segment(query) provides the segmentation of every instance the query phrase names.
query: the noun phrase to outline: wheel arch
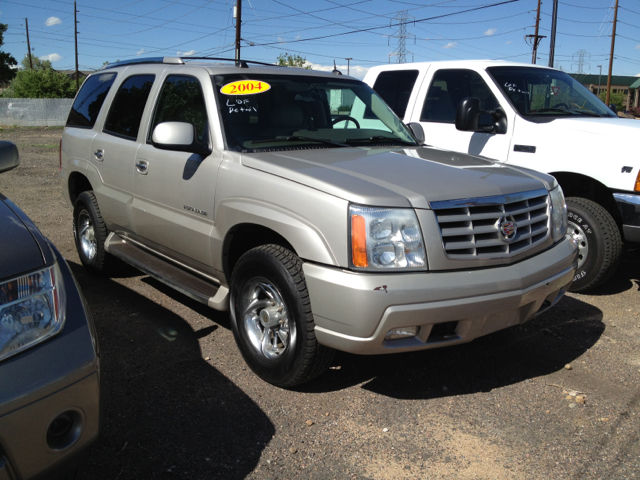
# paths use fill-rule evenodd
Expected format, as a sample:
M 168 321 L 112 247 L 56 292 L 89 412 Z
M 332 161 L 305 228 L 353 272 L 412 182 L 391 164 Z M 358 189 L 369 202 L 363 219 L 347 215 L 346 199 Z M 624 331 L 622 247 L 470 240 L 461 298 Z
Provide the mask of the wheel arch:
M 79 172 L 75 171 L 70 174 L 67 182 L 70 201 L 74 205 L 79 195 L 83 192 L 93 190 L 93 186 L 87 177 L 83 174 Z
M 285 237 L 276 231 L 263 225 L 252 223 L 244 223 L 233 226 L 226 234 L 223 244 L 223 266 L 226 279 L 230 282 L 232 272 L 235 266 L 242 255 L 252 249 L 264 245 L 271 244 L 275 244 L 288 249 L 297 255 L 297 251 Z
M 621 228 L 622 220 L 620 213 L 617 207 L 611 190 L 602 183 L 592 177 L 572 172 L 550 172 L 555 177 L 563 190 L 565 197 L 579 197 L 588 199 L 597 203 L 607 210 L 614 219 L 619 228 Z

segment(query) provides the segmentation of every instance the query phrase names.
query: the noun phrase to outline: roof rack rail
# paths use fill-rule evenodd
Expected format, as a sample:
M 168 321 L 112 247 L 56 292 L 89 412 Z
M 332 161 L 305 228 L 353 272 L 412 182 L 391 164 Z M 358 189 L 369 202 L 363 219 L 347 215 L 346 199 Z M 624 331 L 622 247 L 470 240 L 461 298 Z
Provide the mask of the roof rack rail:
M 280 66 L 275 64 L 249 60 L 238 60 L 229 58 L 213 57 L 197 57 L 191 56 L 189 57 L 179 57 L 183 60 L 209 60 L 224 61 L 235 62 L 238 67 L 244 68 L 248 68 L 248 63 L 260 65 L 271 66 Z
M 184 64 L 183 58 L 175 57 L 148 57 L 144 58 L 140 58 L 128 60 L 113 62 L 115 63 L 110 63 L 102 67 L 100 70 L 127 65 L 156 63 L 154 64 Z
M 248 63 L 269 66 L 280 66 L 275 64 L 248 60 L 237 60 L 229 58 L 213 57 L 198 57 L 190 56 L 188 57 L 150 57 L 133 59 L 115 62 L 104 65 L 100 70 L 116 67 L 139 64 L 185 64 L 185 60 L 207 60 L 222 61 L 235 62 L 236 66 L 243 68 L 248 68 Z

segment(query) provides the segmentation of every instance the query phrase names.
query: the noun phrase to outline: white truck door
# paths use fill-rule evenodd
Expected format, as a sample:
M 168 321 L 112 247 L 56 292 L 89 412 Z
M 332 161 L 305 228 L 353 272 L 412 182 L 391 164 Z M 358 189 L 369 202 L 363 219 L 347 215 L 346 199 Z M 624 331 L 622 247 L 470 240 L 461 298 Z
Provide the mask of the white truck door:
M 515 120 L 515 115 L 510 107 L 503 108 L 507 117 L 507 133 L 497 133 L 467 132 L 457 130 L 455 126 L 456 111 L 461 101 L 467 97 L 476 97 L 480 99 L 480 108 L 485 111 L 494 109 L 501 106 L 482 76 L 474 70 L 458 68 L 445 68 L 429 71 L 428 76 L 420 87 L 410 118 L 405 118 L 405 122 L 419 122 L 424 130 L 426 144 L 449 150 L 484 156 L 500 161 L 507 161 Z M 490 115 L 481 115 L 480 125 L 491 125 L 493 121 Z

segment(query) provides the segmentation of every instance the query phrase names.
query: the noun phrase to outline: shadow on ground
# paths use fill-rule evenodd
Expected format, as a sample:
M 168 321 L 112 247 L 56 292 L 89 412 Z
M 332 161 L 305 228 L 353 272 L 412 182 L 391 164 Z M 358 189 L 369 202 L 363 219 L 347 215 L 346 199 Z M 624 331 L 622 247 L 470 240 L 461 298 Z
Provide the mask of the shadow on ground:
M 202 358 L 198 339 L 214 330 L 216 324 L 196 332 L 179 316 L 160 305 L 111 280 L 87 275 L 80 265 L 70 263 L 90 306 L 97 328 L 101 351 L 102 399 L 104 418 L 100 437 L 93 449 L 84 471 L 85 477 L 94 480 L 143 478 L 242 479 L 256 467 L 262 451 L 275 433 L 274 426 L 262 410 L 234 384 Z
M 483 392 L 558 371 L 579 357 L 595 344 L 604 330 L 603 315 L 599 309 L 573 297 L 564 297 L 555 307 L 525 324 L 494 333 L 462 345 L 404 354 L 362 356 L 338 352 L 330 370 L 314 381 L 301 386 L 296 390 L 306 393 L 322 393 L 341 390 L 360 384 L 367 390 L 397 399 L 425 399 Z M 208 318 L 224 328 L 230 328 L 228 315 L 214 311 L 150 277 L 143 277 L 141 281 Z M 263 381 L 256 377 L 255 382 Z
M 640 291 L 640 247 L 624 248 L 621 258 L 619 267 L 611 279 L 601 286 L 596 289 L 586 292 L 590 295 L 599 296 L 605 296 L 614 295 L 632 289 L 636 291 Z

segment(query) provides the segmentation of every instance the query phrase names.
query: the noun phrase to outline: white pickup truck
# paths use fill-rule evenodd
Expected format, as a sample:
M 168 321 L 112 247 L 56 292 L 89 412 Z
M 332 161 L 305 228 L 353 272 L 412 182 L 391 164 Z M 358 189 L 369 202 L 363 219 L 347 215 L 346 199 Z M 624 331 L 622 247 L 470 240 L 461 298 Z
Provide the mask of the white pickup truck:
M 555 175 L 567 198 L 569 228 L 580 247 L 579 265 L 572 287 L 572 291 L 583 291 L 600 285 L 612 276 L 620 260 L 623 238 L 626 243 L 640 242 L 640 157 L 637 146 L 640 135 L 640 121 L 619 118 L 585 87 L 564 72 L 539 66 L 497 61 L 469 60 L 386 65 L 371 68 L 363 81 L 373 87 L 406 124 L 419 123 L 424 131 L 425 143 L 440 148 L 482 156 Z

